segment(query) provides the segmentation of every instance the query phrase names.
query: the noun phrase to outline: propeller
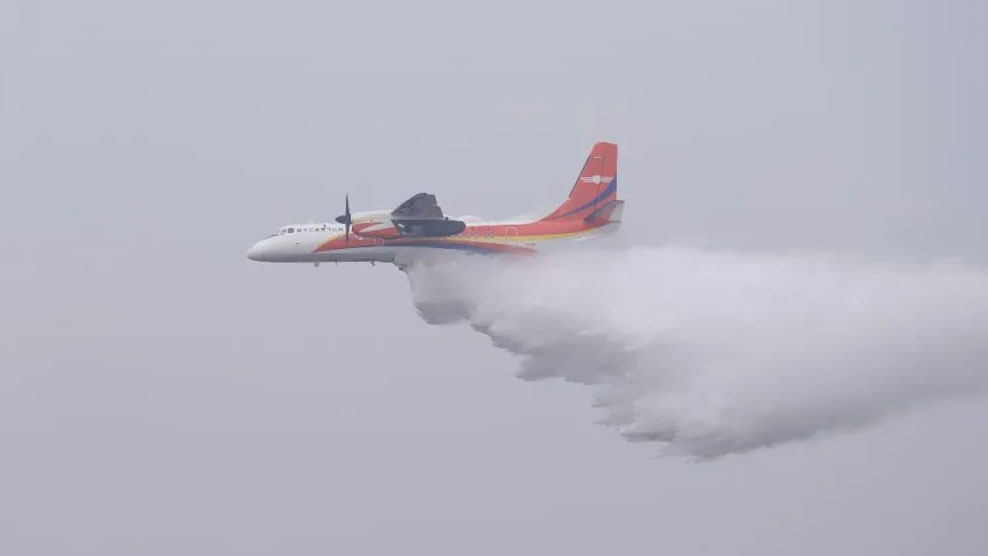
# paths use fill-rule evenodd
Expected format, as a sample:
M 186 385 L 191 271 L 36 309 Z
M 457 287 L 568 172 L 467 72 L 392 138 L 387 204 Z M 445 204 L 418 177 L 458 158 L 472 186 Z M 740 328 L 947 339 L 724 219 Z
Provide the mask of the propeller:
M 337 222 L 345 225 L 345 242 L 348 246 L 349 235 L 352 222 L 352 217 L 349 204 L 348 194 L 346 194 L 345 199 L 345 213 L 335 219 Z

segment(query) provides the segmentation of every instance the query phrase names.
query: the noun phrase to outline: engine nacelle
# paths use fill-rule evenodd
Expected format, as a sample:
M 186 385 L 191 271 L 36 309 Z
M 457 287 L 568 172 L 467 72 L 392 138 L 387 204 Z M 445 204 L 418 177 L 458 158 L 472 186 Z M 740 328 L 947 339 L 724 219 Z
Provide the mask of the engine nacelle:
M 383 222 L 379 223 L 375 223 L 365 226 L 354 225 L 353 233 L 362 237 L 382 239 L 396 239 L 402 235 L 400 231 L 393 225 L 389 222 Z

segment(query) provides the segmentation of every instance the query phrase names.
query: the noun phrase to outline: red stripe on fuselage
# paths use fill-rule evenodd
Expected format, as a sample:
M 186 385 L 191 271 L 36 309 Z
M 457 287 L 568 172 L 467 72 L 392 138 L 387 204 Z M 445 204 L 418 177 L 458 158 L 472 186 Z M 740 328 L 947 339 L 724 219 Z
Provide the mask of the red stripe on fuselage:
M 504 243 L 516 237 L 540 236 L 544 240 L 553 240 L 552 236 L 567 236 L 572 234 L 594 230 L 608 224 L 607 218 L 603 217 L 590 222 L 575 219 L 549 220 L 515 224 L 478 224 L 469 226 L 461 233 L 453 236 L 430 238 L 407 237 L 392 239 L 365 238 L 351 232 L 348 243 L 343 236 L 336 237 L 320 245 L 313 252 L 320 252 L 380 246 L 406 246 L 439 247 L 437 243 L 459 244 L 478 250 L 506 253 L 526 253 L 535 251 L 531 248 Z

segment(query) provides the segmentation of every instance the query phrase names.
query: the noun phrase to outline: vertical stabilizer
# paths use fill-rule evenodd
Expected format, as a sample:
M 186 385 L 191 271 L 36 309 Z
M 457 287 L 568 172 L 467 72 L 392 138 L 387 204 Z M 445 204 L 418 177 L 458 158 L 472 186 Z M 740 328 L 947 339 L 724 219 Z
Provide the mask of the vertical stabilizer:
M 617 198 L 617 158 L 618 148 L 615 143 L 599 142 L 594 145 L 567 199 L 556 209 L 542 220 L 587 220 L 602 208 L 612 204 Z

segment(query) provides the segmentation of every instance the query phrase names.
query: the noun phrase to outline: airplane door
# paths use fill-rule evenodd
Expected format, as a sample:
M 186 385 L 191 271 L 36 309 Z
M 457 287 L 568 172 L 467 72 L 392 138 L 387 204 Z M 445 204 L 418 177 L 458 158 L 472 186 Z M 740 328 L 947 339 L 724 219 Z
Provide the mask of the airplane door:
M 507 227 L 505 230 L 505 234 L 504 239 L 505 243 L 516 243 L 518 234 L 516 227 Z

